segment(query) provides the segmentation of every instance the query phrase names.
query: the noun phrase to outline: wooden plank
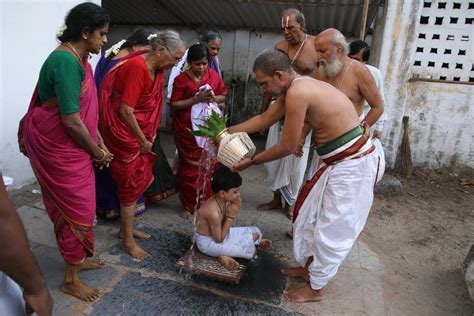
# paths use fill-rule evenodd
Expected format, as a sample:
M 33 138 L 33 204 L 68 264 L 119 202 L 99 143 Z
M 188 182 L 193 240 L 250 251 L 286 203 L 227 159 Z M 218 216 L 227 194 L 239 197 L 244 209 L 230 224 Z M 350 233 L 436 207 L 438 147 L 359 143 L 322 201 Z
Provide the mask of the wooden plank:
M 217 258 L 205 255 L 195 248 L 192 248 L 187 251 L 177 262 L 175 266 L 179 269 L 189 271 L 195 274 L 204 275 L 210 278 L 216 279 L 227 283 L 238 284 L 245 273 L 247 266 L 239 262 L 239 266 L 235 271 L 230 271 L 218 262 Z

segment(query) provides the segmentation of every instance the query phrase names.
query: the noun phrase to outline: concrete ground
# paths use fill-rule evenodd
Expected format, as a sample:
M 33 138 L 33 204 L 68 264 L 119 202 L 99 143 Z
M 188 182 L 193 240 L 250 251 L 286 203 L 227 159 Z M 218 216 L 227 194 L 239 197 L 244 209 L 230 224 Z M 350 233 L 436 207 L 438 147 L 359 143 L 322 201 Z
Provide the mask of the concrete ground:
M 192 222 L 180 219 L 181 206 L 177 194 L 149 208 L 143 220 L 137 221 L 137 225 L 152 234 L 153 238 L 139 243 L 152 254 L 152 258 L 137 263 L 119 249 L 118 222 L 106 222 L 100 219 L 94 229 L 95 237 L 96 257 L 107 263 L 107 269 L 81 272 L 81 277 L 87 284 L 105 289 L 104 295 L 94 303 L 86 303 L 64 294 L 58 290 L 64 271 L 63 263 L 57 248 L 52 225 L 44 210 L 39 194 L 31 193 L 39 188 L 34 184 L 11 194 L 24 222 L 33 251 L 46 277 L 54 298 L 55 306 L 54 315 L 136 315 L 177 314 L 254 314 L 361 315 L 473 315 L 474 307 L 462 283 L 461 263 L 458 276 L 456 263 L 467 244 L 472 241 L 472 214 L 462 218 L 469 223 L 461 224 L 462 233 L 458 233 L 459 242 L 449 262 L 450 267 L 441 272 L 449 276 L 449 282 L 440 277 L 440 270 L 424 269 L 424 258 L 417 258 L 419 250 L 413 251 L 408 255 L 393 223 L 400 225 L 406 230 L 408 225 L 395 222 L 392 200 L 401 199 L 382 196 L 377 197 L 367 226 L 335 277 L 328 285 L 325 300 L 318 303 L 297 304 L 286 301 L 282 296 L 283 289 L 303 285 L 303 280 L 287 280 L 278 272 L 281 267 L 292 265 L 292 241 L 285 237 L 285 233 L 290 227 L 290 222 L 282 210 L 258 212 L 255 206 L 272 198 L 272 194 L 265 188 L 265 171 L 263 166 L 257 166 L 243 172 L 244 183 L 241 189 L 243 208 L 236 224 L 240 226 L 257 225 L 273 243 L 272 249 L 249 264 L 249 269 L 239 285 L 227 285 L 220 282 L 178 271 L 174 266 L 179 257 L 190 247 L 193 230 Z M 172 157 L 174 149 L 172 138 L 169 134 L 163 133 L 163 146 L 168 157 Z M 260 149 L 264 144 L 260 137 L 255 142 Z M 449 293 L 443 296 L 438 287 Z M 416 275 L 419 271 L 423 271 L 423 278 Z M 444 280 L 442 284 L 429 280 Z M 444 268 L 442 259 L 439 267 Z

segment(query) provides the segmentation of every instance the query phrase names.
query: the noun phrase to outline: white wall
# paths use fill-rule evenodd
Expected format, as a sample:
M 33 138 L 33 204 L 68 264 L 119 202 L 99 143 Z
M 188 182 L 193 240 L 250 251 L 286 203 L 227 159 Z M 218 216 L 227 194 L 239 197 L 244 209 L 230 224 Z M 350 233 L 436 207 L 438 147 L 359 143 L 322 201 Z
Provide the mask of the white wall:
M 473 85 L 437 82 L 409 81 L 412 77 L 418 33 L 420 27 L 419 23 L 424 1 L 416 0 L 395 0 L 388 1 L 385 15 L 379 60 L 379 68 L 385 76 L 386 109 L 389 120 L 385 128 L 383 137 L 386 153 L 388 167 L 393 167 L 395 162 L 402 135 L 402 116 L 410 116 L 409 133 L 413 161 L 414 165 L 436 168 L 452 167 L 459 168 L 474 168 L 474 125 L 472 121 L 474 106 Z M 460 32 L 453 31 L 458 37 Z
M 17 133 L 18 123 L 26 111 L 33 91 L 36 84 L 41 65 L 50 52 L 58 45 L 55 36 L 57 29 L 64 23 L 64 19 L 68 11 L 75 5 L 85 1 L 69 0 L 1 0 L 0 5 L 0 120 L 0 166 L 4 174 L 15 178 L 14 187 L 22 186 L 34 180 L 34 176 L 30 167 L 28 159 L 19 152 L 17 142 Z M 100 5 L 101 0 L 94 0 L 93 2 Z

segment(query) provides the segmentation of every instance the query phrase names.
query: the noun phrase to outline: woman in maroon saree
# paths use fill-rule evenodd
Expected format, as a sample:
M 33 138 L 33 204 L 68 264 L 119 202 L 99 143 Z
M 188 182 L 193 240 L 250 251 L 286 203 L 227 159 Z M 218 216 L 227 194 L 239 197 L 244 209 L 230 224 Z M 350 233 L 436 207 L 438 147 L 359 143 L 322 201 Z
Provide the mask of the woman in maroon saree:
M 173 133 L 179 156 L 178 178 L 179 196 L 184 208 L 182 215 L 183 218 L 188 218 L 200 204 L 213 194 L 210 184 L 210 176 L 205 179 L 201 177 L 201 182 L 197 182 L 199 175 L 199 165 L 203 149 L 197 145 L 195 137 L 192 133 L 191 114 L 191 109 L 194 104 L 200 102 L 210 102 L 223 103 L 227 94 L 227 90 L 221 77 L 213 70 L 208 67 L 207 50 L 203 44 L 193 44 L 188 51 L 187 60 L 188 68 L 175 78 L 173 88 L 170 104 L 174 111 L 173 122 Z M 206 92 L 199 92 L 199 88 L 207 83 L 212 87 L 213 94 Z M 198 188 L 204 188 L 204 195 L 200 197 L 196 206 L 196 197 Z M 212 175 L 212 171 L 207 173 Z
M 99 141 L 100 136 L 97 131 L 98 117 L 98 108 L 95 84 L 88 58 L 88 53 L 98 53 L 106 41 L 109 17 L 101 7 L 91 3 L 83 3 L 73 8 L 66 18 L 66 29 L 58 38 L 61 42 L 60 46 L 48 56 L 41 69 L 39 79 L 27 113 L 20 123 L 19 138 L 20 148 L 29 158 L 34 172 L 41 187 L 44 204 L 47 212 L 53 223 L 60 252 L 66 264 L 65 276 L 61 287 L 62 291 L 86 301 L 94 301 L 101 292 L 85 285 L 79 280 L 77 272 L 84 269 L 103 268 L 101 263 L 85 259 L 93 255 L 94 243 L 92 228 L 95 214 L 95 183 L 93 162 L 100 167 L 107 166 L 114 156 Z
M 111 164 L 112 177 L 117 183 L 117 194 L 120 202 L 122 245 L 123 249 L 136 259 L 141 260 L 146 258 L 150 255 L 136 243 L 134 237 L 149 238 L 148 234 L 133 229 L 134 215 L 137 201 L 154 179 L 153 170 L 156 156 L 152 151 L 153 141 L 159 125 L 162 111 L 164 70 L 170 68 L 179 61 L 184 53 L 184 44 L 178 33 L 171 31 L 163 31 L 149 36 L 151 48 L 149 51 L 141 51 L 129 54 L 107 73 L 102 82 L 99 99 L 100 103 L 100 120 L 99 127 L 106 145 L 114 155 L 114 160 Z

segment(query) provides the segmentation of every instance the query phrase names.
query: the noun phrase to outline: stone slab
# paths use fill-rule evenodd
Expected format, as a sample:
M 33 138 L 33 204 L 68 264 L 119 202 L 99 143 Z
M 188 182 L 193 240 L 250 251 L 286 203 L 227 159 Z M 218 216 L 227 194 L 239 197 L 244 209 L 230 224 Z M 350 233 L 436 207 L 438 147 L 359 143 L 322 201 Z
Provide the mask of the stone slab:
M 474 245 L 472 245 L 464 261 L 463 265 L 463 269 L 465 273 L 465 278 L 466 284 L 472 300 L 474 300 Z
M 104 296 L 88 310 L 88 315 L 202 315 L 299 315 L 299 314 L 288 312 L 280 308 L 250 301 L 239 300 L 218 295 L 208 291 L 190 286 L 180 284 L 173 281 L 165 280 L 153 277 L 144 278 L 139 273 L 129 272 L 122 279 L 119 283 L 115 285 L 112 293 Z
M 402 194 L 402 185 L 400 181 L 395 177 L 392 175 L 385 173 L 382 179 L 375 187 L 375 194 L 379 195 L 390 196 L 397 196 Z
M 33 252 L 44 275 L 53 298 L 54 304 L 53 315 L 67 315 L 71 313 L 71 310 L 75 310 L 80 314 L 91 305 L 91 303 L 87 303 L 75 298 L 60 291 L 59 287 L 63 281 L 65 270 L 65 264 L 57 248 L 45 246 L 40 246 L 33 250 Z M 79 274 L 81 281 L 89 286 L 103 289 L 109 287 L 112 281 L 117 274 L 117 270 L 111 267 L 107 267 L 103 269 L 95 270 L 81 271 Z
M 24 224 L 28 239 L 33 242 L 55 248 L 57 248 L 56 236 L 55 236 L 53 224 L 45 210 L 32 207 L 24 205 L 17 209 L 17 211 Z

